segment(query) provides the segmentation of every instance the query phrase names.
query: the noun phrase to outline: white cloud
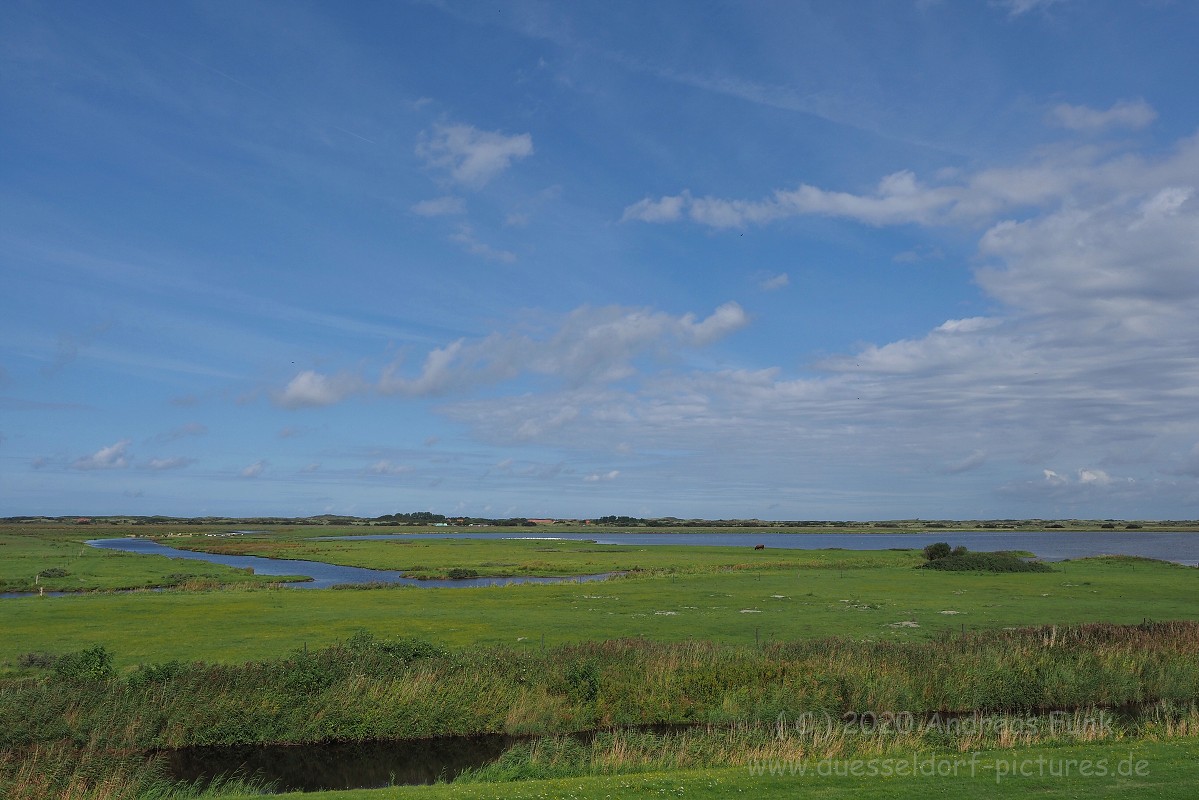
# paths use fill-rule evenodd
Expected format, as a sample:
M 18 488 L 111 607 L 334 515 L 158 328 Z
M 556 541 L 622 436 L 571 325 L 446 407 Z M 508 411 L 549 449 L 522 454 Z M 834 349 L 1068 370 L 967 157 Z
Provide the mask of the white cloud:
M 620 470 L 612 470 L 605 473 L 594 473 L 587 475 L 582 479 L 586 482 L 606 482 L 615 480 L 620 474 Z
M 678 196 L 666 196 L 656 200 L 645 198 L 626 208 L 622 215 L 621 221 L 637 220 L 647 222 L 667 222 L 679 220 L 683 214 L 684 206 L 691 201 L 688 192 Z
M 103 448 L 88 456 L 81 457 L 72 462 L 71 467 L 78 470 L 94 470 L 126 468 L 129 463 L 127 455 L 128 448 L 131 443 L 131 439 L 123 439 L 113 444 Z
M 170 458 L 151 458 L 145 465 L 149 470 L 160 471 L 184 468 L 196 462 L 196 459 L 187 457 L 172 457 Z
M 626 209 L 626 219 L 664 223 L 685 220 L 719 230 L 742 229 L 809 215 L 842 218 L 873 226 L 902 225 L 987 227 L 1003 215 L 1029 215 L 1057 208 L 1067 199 L 1084 206 L 1109 202 L 1120 195 L 1162 191 L 1167 186 L 1184 193 L 1191 185 L 1183 176 L 1199 181 L 1199 138 L 1184 139 L 1173 154 L 1150 160 L 1131 153 L 1115 153 L 1092 146 L 1064 145 L 1041 149 L 1024 163 L 983 169 L 973 173 L 945 172 L 930 184 L 904 169 L 883 177 L 872 191 L 860 193 L 825 189 L 803 183 L 793 189 L 777 189 L 761 199 L 694 197 L 687 193 L 657 201 L 642 200 Z M 678 215 L 647 216 L 634 211 L 646 202 L 659 203 L 668 199 L 679 204 Z M 1178 199 L 1177 193 L 1162 200 Z
M 266 468 L 267 464 L 266 460 L 259 460 L 242 469 L 239 475 L 243 478 L 255 478 L 261 475 Z
M 419 201 L 411 207 L 411 211 L 419 216 L 432 217 L 462 215 L 466 210 L 465 202 L 462 197 L 452 196 L 444 196 L 436 198 Z
M 1078 469 L 1078 479 L 1080 483 L 1104 486 L 1111 484 L 1113 479 L 1103 470 L 1083 468 Z
M 388 368 L 378 386 L 382 392 L 410 395 L 436 395 L 477 385 L 493 384 L 525 374 L 552 376 L 571 383 L 608 382 L 628 377 L 635 372 L 632 361 L 642 354 L 706 346 L 748 324 L 748 316 L 737 302 L 728 302 L 700 321 L 691 313 L 677 316 L 645 309 L 605 308 L 579 308 L 565 317 L 556 329 L 537 337 L 524 333 L 494 334 L 476 341 L 462 339 L 429 352 L 418 375 L 403 377 L 398 364 Z
M 422 135 L 415 152 L 431 166 L 446 170 L 454 182 L 475 189 L 481 188 L 509 167 L 513 161 L 533 155 L 533 143 L 530 133 L 507 135 L 497 131 L 493 132 L 483 131 L 468 125 L 461 124 L 439 125 Z
M 906 475 L 940 473 L 956 487 L 969 487 L 1001 508 L 1018 500 L 1046 512 L 1081 501 L 1162 514 L 1160 499 L 1171 498 L 1173 513 L 1186 513 L 1179 498 L 1198 495 L 1165 477 L 1197 474 L 1199 430 L 1199 316 L 1199 209 L 1192 187 L 1199 186 L 1199 136 L 1155 158 L 1088 147 L 1045 151 L 1027 165 L 957 176 L 951 199 L 927 224 L 962 224 L 979 232 L 977 282 L 994 308 L 990 315 L 953 319 L 910 339 L 871 344 L 809 364 L 812 375 L 790 378 L 780 369 L 630 373 L 626 382 L 575 383 L 541 392 L 455 401 L 442 412 L 493 444 L 529 443 L 595 454 L 612 452 L 612 442 L 635 442 L 641 459 L 670 453 L 675 471 L 694 483 L 697 502 L 715 487 L 745 484 L 779 497 L 842 481 L 856 492 L 919 511 L 931 491 L 913 478 L 912 492 L 899 492 Z M 998 486 L 996 476 L 1062 457 L 1087 465 L 1070 472 L 1046 470 L 1038 481 Z M 881 182 L 874 198 L 901 198 L 926 191 L 918 181 L 901 174 Z M 1005 219 L 1017 207 L 1025 214 Z
M 326 406 L 337 403 L 362 390 L 363 386 L 361 379 L 348 374 L 330 376 L 311 370 L 306 370 L 297 374 L 282 391 L 275 393 L 274 402 L 281 407 L 292 409 Z
M 1097 132 L 1117 127 L 1139 129 L 1146 127 L 1156 119 L 1157 113 L 1145 100 L 1125 101 L 1116 102 L 1110 109 L 1099 110 L 1080 105 L 1062 104 L 1056 106 L 1050 111 L 1049 120 L 1054 124 L 1068 129 L 1085 132 Z
M 718 229 L 741 229 L 753 225 L 763 225 L 785 218 L 810 214 L 854 219 L 873 225 L 932 222 L 952 207 L 962 190 L 954 187 L 928 187 L 918 182 L 912 171 L 902 171 L 883 177 L 873 193 L 861 195 L 837 191 L 828 191 L 806 184 L 790 190 L 776 190 L 771 196 L 758 200 L 725 199 L 711 196 L 693 197 L 687 193 L 653 200 L 646 198 L 626 208 L 621 220 L 637 220 L 647 222 L 673 222 L 685 217 L 697 223 Z
M 784 288 L 789 285 L 790 281 L 788 273 L 781 273 L 762 280 L 759 284 L 759 288 L 765 291 L 775 291 Z

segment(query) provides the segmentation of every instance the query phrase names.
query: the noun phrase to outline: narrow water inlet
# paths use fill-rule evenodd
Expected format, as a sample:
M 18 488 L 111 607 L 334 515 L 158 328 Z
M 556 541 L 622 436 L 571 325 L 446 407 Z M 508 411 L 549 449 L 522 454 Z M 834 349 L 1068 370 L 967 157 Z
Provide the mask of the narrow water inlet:
M 201 746 L 159 751 L 156 755 L 164 759 L 169 779 L 204 786 L 221 777 L 239 777 L 272 784 L 275 792 L 381 788 L 393 785 L 420 785 L 451 781 L 466 770 L 482 768 L 495 761 L 513 746 L 546 737 L 537 735 L 479 734 L 400 740 L 341 741 L 298 744 L 256 744 Z M 667 736 L 703 726 L 698 723 L 632 725 L 622 729 Z M 593 730 L 560 735 L 588 743 L 603 731 Z
M 498 759 L 504 752 L 522 739 L 512 735 L 491 734 L 396 741 L 339 742 L 289 745 L 256 745 L 201 746 L 160 752 L 171 779 L 204 786 L 222 776 L 233 776 L 273 783 L 276 791 L 309 791 L 385 787 L 391 785 L 418 785 L 451 780 L 467 769 L 482 767 Z

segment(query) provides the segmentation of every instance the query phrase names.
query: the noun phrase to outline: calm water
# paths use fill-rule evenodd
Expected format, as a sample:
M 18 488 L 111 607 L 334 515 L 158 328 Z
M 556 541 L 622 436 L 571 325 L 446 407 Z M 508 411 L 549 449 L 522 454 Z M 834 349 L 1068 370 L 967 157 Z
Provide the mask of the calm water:
M 341 584 L 389 583 L 429 588 L 459 588 L 531 583 L 586 582 L 607 578 L 612 573 L 567 577 L 486 577 L 455 580 L 421 580 L 405 577 L 404 572 L 334 565 L 315 561 L 276 559 L 253 556 L 236 556 L 180 550 L 145 539 L 122 538 L 91 540 L 86 544 L 99 548 L 209 562 L 236 568 L 252 569 L 255 574 L 273 576 L 306 576 L 312 580 L 285 584 L 297 588 L 326 588 Z
M 817 534 L 764 532 L 712 533 L 622 533 L 600 532 L 515 535 L 511 533 L 459 532 L 424 534 L 389 534 L 329 537 L 313 537 L 328 540 L 357 539 L 467 538 L 472 539 L 532 539 L 590 541 L 605 545 L 625 545 L 752 546 L 762 544 L 769 548 L 874 550 L 900 548 L 921 548 L 930 543 L 944 541 L 976 551 L 1021 550 L 1032 552 L 1042 560 L 1055 561 L 1102 555 L 1134 555 L 1192 565 L 1199 565 L 1199 533 L 1163 532 L 1079 531 L 991 532 L 945 530 L 937 532 L 906 534 Z

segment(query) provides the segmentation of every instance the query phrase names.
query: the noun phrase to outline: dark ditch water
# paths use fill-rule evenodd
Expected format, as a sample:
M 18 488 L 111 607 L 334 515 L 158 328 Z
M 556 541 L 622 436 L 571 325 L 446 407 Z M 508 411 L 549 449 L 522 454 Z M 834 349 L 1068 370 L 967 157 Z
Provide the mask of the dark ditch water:
M 203 786 L 222 776 L 239 776 L 273 784 L 275 792 L 381 788 L 392 785 L 420 785 L 452 780 L 467 769 L 477 769 L 494 762 L 517 743 L 535 741 L 537 737 L 497 734 L 468 736 L 450 736 L 416 740 L 349 742 L 328 742 L 294 745 L 241 745 L 196 747 L 161 751 L 171 778 Z M 685 724 L 643 726 L 631 729 L 666 736 L 674 735 L 698 726 Z M 590 742 L 599 732 L 589 731 L 569 735 L 584 745 Z
M 243 745 L 198 747 L 162 752 L 170 776 L 176 780 L 205 785 L 221 775 L 235 775 L 273 783 L 277 791 L 312 791 L 424 784 L 451 780 L 466 769 L 482 767 L 494 761 L 521 739 L 503 735 L 479 735 L 406 741 L 340 742 L 299 745 Z
M 205 787 L 217 778 L 235 776 L 271 784 L 275 792 L 381 788 L 393 785 L 420 785 L 452 781 L 466 770 L 482 768 L 500 759 L 513 745 L 536 741 L 538 737 L 490 734 L 393 741 L 331 742 L 291 745 L 241 745 L 196 747 L 159 751 L 171 779 Z M 751 729 L 779 736 L 843 731 L 862 734 L 934 733 L 970 735 L 993 733 L 998 731 L 1064 733 L 1069 731 L 1111 735 L 1121 726 L 1134 724 L 1160 704 L 1147 702 L 1112 708 L 1036 709 L 1022 712 L 932 711 L 891 715 L 833 715 L 818 713 L 779 718 L 774 724 L 749 725 Z M 669 738 L 695 729 L 734 733 L 746 730 L 743 725 L 711 726 L 699 722 L 640 726 L 625 729 Z M 588 746 L 600 731 L 589 731 L 567 735 Z

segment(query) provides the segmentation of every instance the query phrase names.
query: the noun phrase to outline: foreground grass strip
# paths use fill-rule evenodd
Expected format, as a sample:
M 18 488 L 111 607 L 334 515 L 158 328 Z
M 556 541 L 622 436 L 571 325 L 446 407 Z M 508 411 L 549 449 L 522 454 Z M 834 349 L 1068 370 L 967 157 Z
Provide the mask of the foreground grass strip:
M 1199 738 L 1169 742 L 1127 742 L 1114 745 L 986 751 L 977 753 L 927 752 L 887 759 L 831 760 L 737 768 L 539 780 L 511 783 L 444 785 L 278 795 L 279 800 L 542 800 L 549 798 L 575 798 L 582 800 L 643 796 L 695 798 L 699 800 L 745 795 L 764 800 L 798 797 L 837 800 L 853 798 L 1026 798 L 1123 798 L 1136 796 L 1190 800 L 1199 777 Z

